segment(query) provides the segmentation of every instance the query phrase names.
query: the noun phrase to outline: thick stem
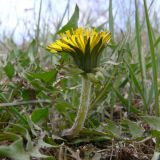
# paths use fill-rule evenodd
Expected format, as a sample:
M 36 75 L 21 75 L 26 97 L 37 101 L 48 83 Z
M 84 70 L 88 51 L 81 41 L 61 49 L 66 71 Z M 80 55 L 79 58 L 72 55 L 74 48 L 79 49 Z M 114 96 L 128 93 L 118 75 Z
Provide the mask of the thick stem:
M 62 136 L 68 138 L 72 138 L 78 135 L 82 128 L 83 128 L 85 122 L 85 118 L 86 119 L 89 108 L 90 102 L 91 86 L 91 82 L 88 80 L 86 76 L 82 76 L 82 87 L 81 91 L 80 104 L 78 110 L 73 126 L 69 129 L 64 130 L 62 134 Z

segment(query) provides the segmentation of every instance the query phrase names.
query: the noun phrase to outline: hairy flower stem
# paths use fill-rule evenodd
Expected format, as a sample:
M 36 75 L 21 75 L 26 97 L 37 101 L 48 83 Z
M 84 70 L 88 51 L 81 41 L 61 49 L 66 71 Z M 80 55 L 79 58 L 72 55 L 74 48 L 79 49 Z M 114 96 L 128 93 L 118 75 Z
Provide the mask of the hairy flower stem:
M 62 134 L 63 137 L 69 138 L 73 138 L 77 136 L 83 127 L 86 119 L 89 108 L 90 102 L 91 88 L 91 84 L 90 79 L 89 81 L 85 75 L 83 75 L 82 78 L 82 87 L 81 91 L 80 104 L 78 110 L 73 126 L 69 129 L 64 130 Z

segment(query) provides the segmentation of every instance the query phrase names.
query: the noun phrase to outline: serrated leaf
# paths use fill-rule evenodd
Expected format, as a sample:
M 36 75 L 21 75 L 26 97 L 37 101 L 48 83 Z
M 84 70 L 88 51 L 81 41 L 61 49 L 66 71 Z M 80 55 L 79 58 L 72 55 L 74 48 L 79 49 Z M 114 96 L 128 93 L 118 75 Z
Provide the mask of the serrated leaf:
M 79 8 L 77 4 L 74 11 L 74 12 L 72 16 L 66 25 L 65 25 L 56 33 L 58 34 L 62 33 L 73 28 L 73 29 L 77 28 L 78 24 L 79 14 Z

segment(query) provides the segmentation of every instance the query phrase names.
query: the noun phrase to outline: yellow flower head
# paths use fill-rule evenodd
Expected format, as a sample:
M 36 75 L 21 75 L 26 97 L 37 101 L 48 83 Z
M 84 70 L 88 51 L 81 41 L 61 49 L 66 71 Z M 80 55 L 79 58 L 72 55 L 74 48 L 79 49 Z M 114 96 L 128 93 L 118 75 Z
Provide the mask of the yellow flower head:
M 78 29 L 70 31 L 69 30 L 64 33 L 65 34 L 60 34 L 60 39 L 55 41 L 54 43 L 50 44 L 47 48 L 50 52 L 54 53 L 65 52 L 69 53 L 73 58 L 75 62 L 78 66 L 80 68 L 86 72 L 91 72 L 91 70 L 97 66 L 98 59 L 100 54 L 104 48 L 106 44 L 108 44 L 111 38 L 111 33 L 109 32 L 98 32 L 94 29 L 90 29 L 86 28 L 87 29 L 79 28 Z

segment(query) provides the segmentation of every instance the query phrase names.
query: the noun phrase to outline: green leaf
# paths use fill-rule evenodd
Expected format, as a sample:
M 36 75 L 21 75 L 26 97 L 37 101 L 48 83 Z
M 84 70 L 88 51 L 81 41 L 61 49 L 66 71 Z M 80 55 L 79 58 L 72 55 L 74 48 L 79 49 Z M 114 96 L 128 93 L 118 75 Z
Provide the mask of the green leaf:
M 160 131 L 156 130 L 152 130 L 151 133 L 152 137 L 156 137 L 159 138 L 160 136 Z M 156 143 L 159 144 L 159 142 Z
M 37 143 L 35 147 L 34 147 L 31 142 L 31 147 L 27 149 L 27 153 L 24 148 L 23 140 L 24 139 L 20 138 L 19 139 L 15 141 L 10 145 L 9 146 L 5 145 L 0 146 L 0 156 L 2 156 L 12 158 L 15 160 L 30 160 L 31 157 L 38 158 L 52 158 L 52 157 L 45 155 L 41 154 L 39 150 L 41 148 L 46 148 L 50 147 L 48 148 L 55 147 L 51 145 L 46 143 L 41 139 L 43 138 L 39 138 Z
M 58 100 L 55 106 L 55 107 L 59 113 L 64 113 L 68 110 L 66 109 L 73 109 L 73 106 L 70 106 L 72 105 L 66 102 L 61 100 L 61 99 L 59 100 Z
M 57 73 L 57 71 L 55 70 L 52 70 L 48 71 L 44 72 L 44 71 L 36 73 L 28 73 L 27 76 L 31 79 L 39 79 L 47 83 L 49 82 L 53 83 L 51 82 L 55 81 Z
M 72 16 L 66 25 L 61 28 L 57 33 L 58 34 L 62 33 L 73 28 L 74 29 L 76 29 L 78 25 L 79 13 L 79 9 L 78 5 L 76 5 L 75 10 Z
M 68 75 L 73 75 L 71 76 L 76 75 L 83 73 L 84 71 L 79 68 L 75 65 L 70 64 L 66 64 L 62 69 L 62 71 L 66 73 Z
M 99 142 L 103 142 L 109 140 L 111 140 L 111 138 L 107 136 L 98 136 L 90 137 L 86 136 L 85 138 L 81 138 L 75 139 L 72 141 L 71 140 L 71 144 L 79 144 L 86 143 L 97 142 L 95 143 Z
M 18 66 L 20 66 L 24 68 L 25 68 L 31 65 L 30 60 L 28 56 L 28 52 L 26 51 L 19 50 L 21 51 L 19 51 L 20 53 L 17 60 L 18 62 Z
M 19 139 L 13 143 L 9 146 L 4 145 L 0 146 L 0 155 L 6 157 L 13 158 L 15 160 L 23 160 L 21 159 L 26 160 L 30 160 L 30 156 L 29 155 L 25 153 L 23 145 L 23 141 L 21 137 L 20 139 Z
M 2 141 L 7 140 L 11 142 L 14 141 L 18 140 L 20 137 L 21 136 L 14 134 L 16 133 L 12 133 L 4 132 L 5 133 L 1 133 L 0 136 L 0 141 Z
M 39 123 L 47 119 L 48 119 L 48 117 L 49 113 L 48 108 L 40 108 L 42 109 L 37 109 L 33 111 L 31 117 L 33 122 L 35 123 Z
M 125 120 L 125 121 L 127 124 L 129 128 L 129 130 L 132 136 L 132 138 L 137 138 L 142 137 L 143 133 L 143 131 L 144 131 L 142 127 L 139 126 L 141 125 L 139 125 L 135 122 L 133 122 L 129 120 Z
M 116 125 L 113 121 L 109 120 L 107 120 L 107 126 L 105 128 L 107 132 L 111 132 L 112 133 L 114 137 L 120 137 L 121 133 L 120 127 Z
M 19 112 L 15 107 L 9 107 L 9 110 L 13 113 L 15 117 L 19 118 L 21 121 L 22 122 L 25 124 L 27 124 L 27 122 L 26 117 Z
M 20 136 L 20 135 L 24 137 L 29 141 L 31 140 L 28 132 L 26 128 L 25 128 L 21 125 L 17 124 L 13 124 L 8 128 L 6 130 L 7 132 L 14 133 Z
M 160 117 L 152 116 L 143 116 L 142 119 L 143 117 L 144 121 L 146 121 L 153 130 L 155 130 L 160 131 Z
M 8 62 L 4 68 L 4 70 L 9 79 L 12 79 L 15 73 L 15 70 L 13 64 L 10 63 L 12 62 Z
M 90 106 L 89 110 L 93 110 L 96 106 L 97 104 L 101 102 L 105 99 L 108 92 L 111 87 L 111 84 L 114 78 L 116 71 L 116 69 L 115 69 L 108 80 L 106 82 L 102 88 L 98 93 L 96 97 L 92 102 L 90 105 Z

